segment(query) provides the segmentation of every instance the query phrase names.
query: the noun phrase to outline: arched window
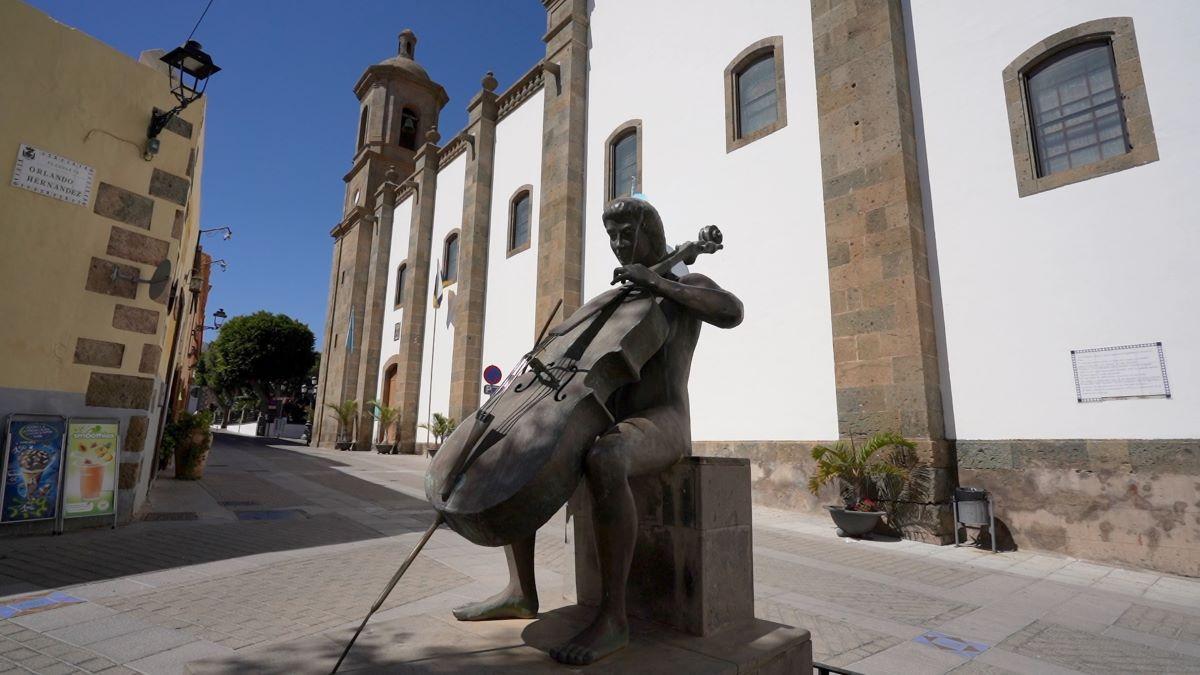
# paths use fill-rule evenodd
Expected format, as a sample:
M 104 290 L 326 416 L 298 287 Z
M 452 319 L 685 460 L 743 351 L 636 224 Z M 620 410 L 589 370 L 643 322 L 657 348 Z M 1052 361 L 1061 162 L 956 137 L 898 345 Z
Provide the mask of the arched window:
M 401 114 L 398 144 L 404 148 L 415 150 L 419 120 L 418 114 L 410 108 L 404 108 Z
M 619 125 L 607 139 L 605 161 L 606 166 L 605 177 L 605 191 L 606 201 L 619 197 L 644 192 L 642 177 L 642 124 L 640 119 L 634 119 Z
M 531 191 L 531 186 L 527 185 L 519 188 L 510 201 L 507 255 L 511 256 L 529 248 L 531 235 L 531 212 L 532 208 Z
M 782 37 L 774 36 L 758 41 L 744 49 L 725 69 L 727 153 L 786 126 L 786 110 Z
M 369 111 L 369 106 L 364 106 L 364 107 L 361 113 L 358 135 L 357 148 L 361 149 L 366 144 L 367 136 L 367 130 Z
M 394 308 L 398 308 L 402 305 L 403 299 L 403 294 L 406 282 L 407 266 L 406 262 L 402 262 L 397 268 L 395 292 L 394 295 Z
M 448 285 L 457 282 L 459 263 L 459 236 L 457 230 L 447 235 L 444 243 L 443 254 L 443 283 Z
M 1056 33 L 1027 50 L 1003 71 L 1019 195 L 1024 196 L 1158 160 L 1158 155 L 1132 22 L 1127 16 L 1090 21 Z

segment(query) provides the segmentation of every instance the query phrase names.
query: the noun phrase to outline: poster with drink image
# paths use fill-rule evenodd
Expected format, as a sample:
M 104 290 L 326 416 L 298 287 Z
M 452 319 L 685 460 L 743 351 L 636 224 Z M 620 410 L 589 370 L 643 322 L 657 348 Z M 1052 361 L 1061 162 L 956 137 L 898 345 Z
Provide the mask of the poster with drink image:
M 65 422 L 62 418 L 12 415 L 8 418 L 4 460 L 4 480 L 0 494 L 0 522 L 24 522 L 56 518 L 59 499 L 59 481 L 61 473 Z
M 115 420 L 88 420 L 72 419 L 68 427 L 65 477 L 63 484 L 63 518 L 90 516 L 113 515 L 115 507 L 115 492 L 117 473 L 119 425 Z

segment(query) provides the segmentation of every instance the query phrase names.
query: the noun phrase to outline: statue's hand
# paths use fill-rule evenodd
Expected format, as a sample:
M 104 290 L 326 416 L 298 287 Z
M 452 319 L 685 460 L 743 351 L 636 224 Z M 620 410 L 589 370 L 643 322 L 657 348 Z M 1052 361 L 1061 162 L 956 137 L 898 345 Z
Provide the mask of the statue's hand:
M 629 282 L 637 286 L 652 289 L 661 277 L 644 265 L 635 263 L 617 268 L 614 272 L 613 284 L 624 282 Z

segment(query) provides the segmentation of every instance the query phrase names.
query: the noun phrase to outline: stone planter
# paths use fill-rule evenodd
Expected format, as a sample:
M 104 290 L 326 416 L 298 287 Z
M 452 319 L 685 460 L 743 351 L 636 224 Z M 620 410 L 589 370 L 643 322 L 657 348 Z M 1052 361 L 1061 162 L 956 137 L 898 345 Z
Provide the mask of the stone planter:
M 391 443 L 375 443 L 374 447 L 377 453 L 382 454 L 395 454 L 395 445 Z
M 335 441 L 335 449 L 341 451 L 345 451 L 352 450 L 354 445 L 354 441 Z
M 847 510 L 841 507 L 827 506 L 836 527 L 838 536 L 860 537 L 872 532 L 886 513 L 882 511 L 874 512 L 864 512 Z
M 195 429 L 174 449 L 175 471 L 175 478 L 181 480 L 200 480 L 203 476 L 204 466 L 211 447 L 211 432 L 205 429 Z

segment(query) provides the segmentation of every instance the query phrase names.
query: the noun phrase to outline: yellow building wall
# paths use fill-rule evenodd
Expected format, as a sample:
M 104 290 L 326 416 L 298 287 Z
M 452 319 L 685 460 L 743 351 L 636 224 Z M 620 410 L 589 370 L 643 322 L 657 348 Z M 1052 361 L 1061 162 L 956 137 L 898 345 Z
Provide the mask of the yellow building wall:
M 5 173 L 0 190 L 0 370 L 0 414 L 41 412 L 64 415 L 120 417 L 125 444 L 120 479 L 141 504 L 152 473 L 155 443 L 177 315 L 188 326 L 191 295 L 187 288 L 197 244 L 203 140 L 204 100 L 195 102 L 179 116 L 191 126 L 190 138 L 169 128 L 160 133 L 160 151 L 147 162 L 143 156 L 152 108 L 169 109 L 176 105 L 164 64 L 146 65 L 23 3 L 13 0 L 0 3 L 0 94 L 4 102 L 0 120 L 0 166 Z M 92 167 L 95 173 L 87 205 L 77 205 L 10 185 L 20 145 L 26 144 Z M 138 284 L 133 299 L 87 289 L 93 258 L 136 270 L 143 280 L 152 277 L 155 262 L 131 260 L 129 251 L 110 250 L 111 236 L 155 239 L 135 257 L 159 256 L 163 241 L 182 313 L 150 297 L 149 284 Z M 102 182 L 135 196 L 143 217 L 149 200 L 149 229 L 116 218 L 111 202 L 97 204 Z M 76 351 L 80 338 L 125 345 L 120 364 L 78 364 Z M 117 305 L 159 313 L 152 335 L 117 328 Z M 153 380 L 148 406 L 122 401 L 121 382 L 146 383 Z M 180 334 L 176 363 L 186 365 L 187 336 Z M 96 374 L 116 376 L 97 388 Z M 175 191 L 162 188 L 164 175 Z M 170 192 L 184 204 L 162 196 Z

